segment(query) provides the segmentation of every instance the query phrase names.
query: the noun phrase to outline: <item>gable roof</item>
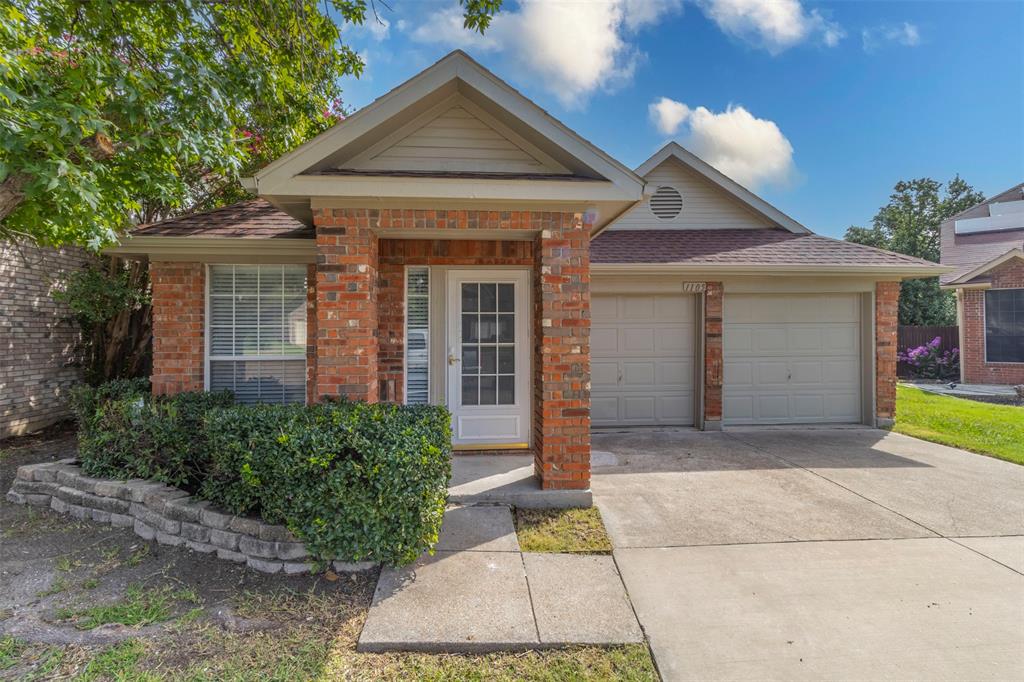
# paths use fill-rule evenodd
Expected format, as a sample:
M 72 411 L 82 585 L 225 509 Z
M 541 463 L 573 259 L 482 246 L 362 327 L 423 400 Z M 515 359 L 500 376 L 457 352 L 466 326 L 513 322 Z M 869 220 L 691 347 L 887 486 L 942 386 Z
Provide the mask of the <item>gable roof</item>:
M 994 258 L 972 268 L 957 270 L 941 280 L 943 286 L 955 287 L 961 285 L 971 284 L 973 280 L 982 276 L 994 269 L 1013 259 L 1024 259 L 1024 246 L 1011 249 Z
M 937 275 L 945 269 L 940 265 L 914 257 L 809 233 L 797 234 L 780 228 L 769 229 L 653 230 L 605 231 L 591 242 L 591 263 L 595 270 L 614 270 L 618 266 L 660 266 L 671 271 L 723 270 L 809 272 L 889 273 L 895 275 Z
M 247 188 L 305 221 L 310 197 L 361 197 L 412 200 L 422 198 L 443 201 L 450 200 L 568 202 L 584 205 L 608 202 L 606 216 L 614 215 L 641 198 L 644 182 L 634 172 L 583 138 L 458 49 L 335 126 L 273 162 L 245 181 Z M 386 150 L 418 132 L 455 107 L 479 122 L 479 131 L 493 130 L 489 143 L 500 143 L 494 134 L 510 143 L 509 151 L 527 172 L 466 177 L 445 172 L 466 173 L 466 166 L 426 168 L 390 157 L 394 167 L 389 167 Z M 339 178 L 331 170 L 363 170 L 366 174 Z M 434 171 L 428 175 L 395 175 L 402 172 Z M 576 182 L 583 177 L 594 182 Z
M 991 216 L 990 206 L 999 203 L 1021 201 L 1024 197 L 1024 183 L 1020 183 L 947 219 L 940 226 L 940 262 L 951 267 L 951 272 L 940 276 L 940 285 L 945 286 L 956 286 L 965 284 L 1011 258 L 1014 251 L 1024 250 L 1024 214 L 1016 214 L 1021 220 L 1017 223 L 1012 222 L 1015 214 L 1008 214 L 1007 221 L 993 229 L 984 229 L 956 232 L 957 221 L 977 221 Z
M 694 171 L 750 209 L 782 228 L 797 234 L 810 234 L 810 230 L 769 203 L 716 169 L 674 141 L 668 143 L 636 169 L 635 173 L 645 178 L 656 168 L 669 159 L 679 163 Z

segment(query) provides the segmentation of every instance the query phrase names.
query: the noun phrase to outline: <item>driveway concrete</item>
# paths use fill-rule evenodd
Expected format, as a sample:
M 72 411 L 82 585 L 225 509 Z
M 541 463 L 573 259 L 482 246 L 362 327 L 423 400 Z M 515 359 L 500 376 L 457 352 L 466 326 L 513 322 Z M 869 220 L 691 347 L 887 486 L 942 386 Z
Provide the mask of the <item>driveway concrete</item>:
M 616 549 L 615 559 L 664 679 L 1022 679 L 1024 668 L 1024 467 L 873 429 L 752 429 L 710 433 L 679 431 L 595 434 L 592 444 L 604 466 L 594 468 L 593 492 Z

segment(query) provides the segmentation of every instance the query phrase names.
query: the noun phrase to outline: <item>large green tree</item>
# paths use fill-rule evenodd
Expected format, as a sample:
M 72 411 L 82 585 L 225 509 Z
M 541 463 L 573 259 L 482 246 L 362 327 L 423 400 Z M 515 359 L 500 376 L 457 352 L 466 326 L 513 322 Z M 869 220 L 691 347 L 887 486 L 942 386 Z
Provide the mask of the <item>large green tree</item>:
M 948 218 L 985 200 L 984 195 L 957 176 L 944 185 L 930 177 L 898 182 L 886 205 L 882 206 L 873 219 L 871 227 L 849 227 L 844 238 L 849 241 L 885 249 L 935 262 L 939 262 L 940 250 L 939 225 Z M 956 323 L 955 303 L 952 293 L 940 290 L 937 278 L 907 280 L 902 283 L 899 305 L 899 323 L 905 325 L 951 325 Z
M 111 242 L 134 222 L 216 205 L 244 196 L 236 180 L 341 119 L 340 77 L 360 74 L 364 64 L 343 39 L 348 27 L 366 22 L 373 0 L 314 0 L 7 0 L 0 8 L 0 239 L 28 239 L 46 245 L 78 244 L 97 247 Z M 482 32 L 500 6 L 500 0 L 463 0 L 466 27 Z

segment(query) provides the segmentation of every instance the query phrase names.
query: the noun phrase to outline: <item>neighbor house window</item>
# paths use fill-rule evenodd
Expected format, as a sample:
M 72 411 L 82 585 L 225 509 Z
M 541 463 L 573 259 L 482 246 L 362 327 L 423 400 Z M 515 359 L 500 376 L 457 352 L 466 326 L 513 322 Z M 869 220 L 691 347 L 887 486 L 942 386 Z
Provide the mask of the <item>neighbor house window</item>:
M 428 267 L 409 267 L 406 271 L 406 284 L 405 379 L 405 403 L 410 404 L 427 404 L 429 400 L 429 292 L 430 288 Z
M 991 362 L 1024 362 L 1024 289 L 1014 289 L 990 290 L 985 292 L 985 317 L 986 361 Z
M 208 387 L 211 391 L 228 389 L 233 392 L 237 401 L 243 403 L 269 402 L 274 403 L 304 402 L 305 398 L 306 311 L 306 267 L 289 265 L 210 265 L 208 283 Z

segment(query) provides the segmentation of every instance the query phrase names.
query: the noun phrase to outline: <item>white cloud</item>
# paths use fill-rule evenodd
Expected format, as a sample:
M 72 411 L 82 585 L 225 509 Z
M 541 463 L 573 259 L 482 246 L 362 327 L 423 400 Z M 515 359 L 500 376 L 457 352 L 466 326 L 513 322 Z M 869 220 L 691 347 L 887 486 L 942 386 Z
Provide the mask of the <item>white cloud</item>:
M 522 0 L 516 10 L 504 10 L 496 16 L 484 36 L 463 28 L 462 9 L 457 5 L 436 13 L 411 33 L 412 40 L 474 50 L 500 52 L 531 73 L 568 108 L 581 107 L 591 94 L 599 90 L 611 90 L 630 80 L 641 53 L 629 40 L 635 32 L 656 22 L 669 13 L 679 11 L 682 0 L 607 0 L 599 2 L 585 2 L 566 0 Z
M 662 97 L 649 105 L 649 114 L 659 132 L 667 136 L 675 135 L 684 121 L 688 118 L 691 112 L 690 108 L 686 105 L 666 97 Z
M 799 0 L 697 0 L 706 15 L 716 23 L 727 34 L 757 44 L 774 55 L 805 41 L 816 39 L 829 47 L 835 47 L 846 34 L 839 24 L 828 20 L 815 9 L 807 11 Z
M 379 42 L 384 40 L 389 37 L 390 22 L 386 19 L 382 17 L 368 17 L 366 24 L 367 28 L 375 40 Z
M 862 41 L 863 49 L 867 52 L 872 52 L 886 45 L 898 45 L 908 47 L 915 47 L 921 44 L 921 38 L 919 29 L 916 25 L 909 22 L 903 22 L 897 25 L 886 25 L 862 29 Z
M 663 97 L 649 105 L 651 119 L 663 134 L 673 136 L 685 130 L 682 142 L 689 150 L 720 171 L 742 185 L 752 189 L 765 185 L 786 185 L 794 179 L 796 171 L 793 159 L 793 146 L 773 121 L 756 117 L 743 107 L 730 105 L 725 111 L 716 113 L 702 106 L 693 109 L 682 103 Z

